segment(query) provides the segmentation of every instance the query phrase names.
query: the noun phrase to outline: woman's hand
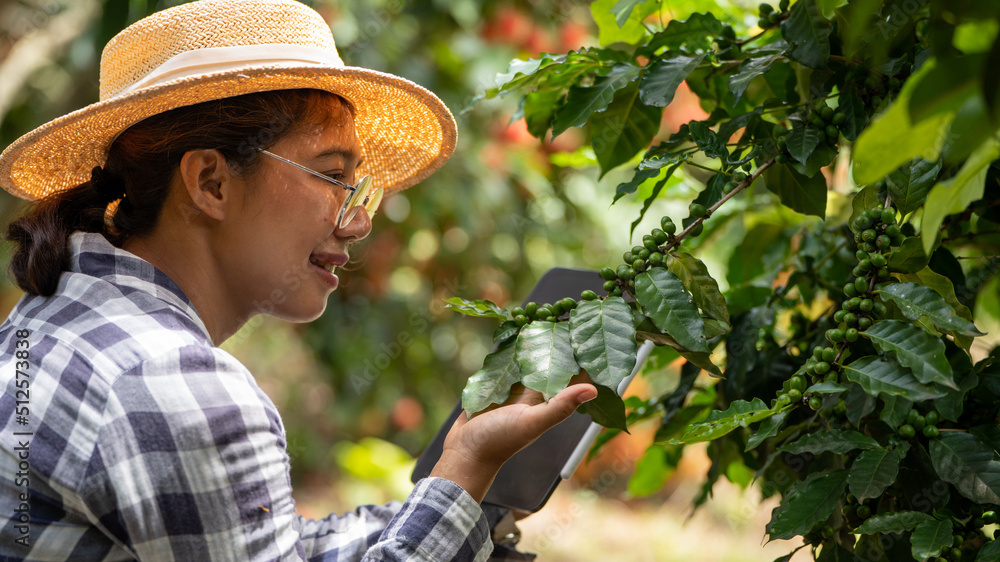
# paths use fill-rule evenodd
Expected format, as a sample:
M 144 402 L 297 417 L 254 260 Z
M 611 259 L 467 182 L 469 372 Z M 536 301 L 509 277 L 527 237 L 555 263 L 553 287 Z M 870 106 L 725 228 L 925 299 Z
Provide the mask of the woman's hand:
M 568 418 L 579 405 L 596 397 L 597 392 L 593 385 L 582 382 L 571 385 L 546 402 L 540 393 L 527 389 L 519 384 L 512 388 L 510 397 L 502 406 L 494 406 L 468 419 L 464 414 L 459 416 L 445 440 L 442 455 L 430 475 L 449 479 L 460 485 L 478 502 L 482 501 L 500 467 L 516 453 L 533 442 L 549 429 Z M 574 377 L 574 381 L 589 381 L 585 373 Z

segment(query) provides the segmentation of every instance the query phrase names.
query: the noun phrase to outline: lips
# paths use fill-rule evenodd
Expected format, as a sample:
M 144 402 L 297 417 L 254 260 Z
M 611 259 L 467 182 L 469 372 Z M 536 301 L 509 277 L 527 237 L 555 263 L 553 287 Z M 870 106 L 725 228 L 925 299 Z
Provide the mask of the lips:
M 310 263 L 327 271 L 332 273 L 336 267 L 340 267 L 347 263 L 349 257 L 344 254 L 327 254 L 314 254 L 309 257 Z

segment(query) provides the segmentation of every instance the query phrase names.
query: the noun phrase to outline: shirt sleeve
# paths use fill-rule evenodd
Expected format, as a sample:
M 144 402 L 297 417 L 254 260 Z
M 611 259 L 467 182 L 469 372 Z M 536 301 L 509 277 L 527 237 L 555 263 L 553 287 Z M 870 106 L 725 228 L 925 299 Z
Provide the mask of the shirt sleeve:
M 148 361 L 116 379 L 83 487 L 83 500 L 95 524 L 140 560 L 332 560 L 416 560 L 486 560 L 492 547 L 485 517 L 475 501 L 456 484 L 438 478 L 421 480 L 401 508 L 368 506 L 343 516 L 332 515 L 320 520 L 306 520 L 295 513 L 283 425 L 275 408 L 239 361 L 217 348 L 190 346 Z

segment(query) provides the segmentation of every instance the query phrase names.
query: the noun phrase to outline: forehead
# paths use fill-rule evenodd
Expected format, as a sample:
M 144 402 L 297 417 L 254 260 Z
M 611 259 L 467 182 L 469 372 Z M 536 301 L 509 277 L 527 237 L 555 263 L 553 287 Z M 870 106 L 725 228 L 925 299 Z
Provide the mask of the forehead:
M 358 162 L 361 158 L 361 147 L 356 133 L 353 114 L 346 105 L 337 101 L 312 108 L 296 125 L 277 145 L 284 145 L 306 157 L 315 159 L 339 156 Z

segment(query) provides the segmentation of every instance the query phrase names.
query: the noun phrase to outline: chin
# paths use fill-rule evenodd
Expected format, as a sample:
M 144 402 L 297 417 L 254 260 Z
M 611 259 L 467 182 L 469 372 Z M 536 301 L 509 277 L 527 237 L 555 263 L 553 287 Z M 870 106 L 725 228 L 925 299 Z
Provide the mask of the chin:
M 295 323 L 306 323 L 311 322 L 319 318 L 325 311 L 327 304 L 325 297 L 320 304 L 314 306 L 291 309 L 286 309 L 276 310 L 273 315 L 278 318 L 285 321 Z

